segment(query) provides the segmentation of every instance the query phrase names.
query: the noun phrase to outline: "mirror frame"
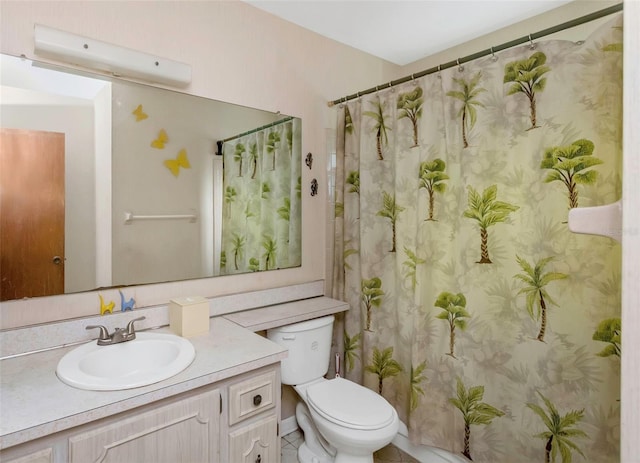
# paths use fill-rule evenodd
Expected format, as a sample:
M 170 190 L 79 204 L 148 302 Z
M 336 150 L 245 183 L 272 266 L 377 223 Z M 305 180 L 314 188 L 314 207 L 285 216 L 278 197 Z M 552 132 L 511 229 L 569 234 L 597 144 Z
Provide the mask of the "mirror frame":
M 86 306 L 96 306 L 95 302 L 99 295 L 104 295 L 106 300 L 115 300 L 118 289 L 124 286 L 115 286 L 108 288 L 94 288 L 72 293 L 4 301 L 0 303 L 0 330 L 85 316 L 95 315 L 95 311 L 87 311 Z M 213 284 L 213 280 L 219 279 L 223 280 L 236 279 L 234 275 L 219 275 L 185 280 L 163 281 L 128 285 L 124 287 L 128 291 L 133 291 L 133 296 L 136 300 L 136 309 L 164 303 L 170 298 L 182 294 L 197 294 L 207 296 L 217 296 L 228 292 L 228 287 L 225 283 Z M 174 89 L 135 80 L 114 77 L 81 68 L 71 67 L 67 65 L 34 59 L 30 60 L 45 68 L 52 68 L 56 70 L 100 79 L 132 84 L 206 100 L 218 101 Z M 282 285 L 289 281 L 293 284 L 299 283 L 300 279 L 294 276 L 302 265 L 302 260 L 297 266 L 287 269 L 268 270 L 270 272 L 289 273 L 293 274 L 284 278 Z M 254 291 L 256 284 L 241 284 L 235 287 L 235 291 L 243 291 L 244 286 Z M 41 315 L 36 313 L 48 306 L 54 307 L 53 313 Z M 298 162 L 302 165 L 302 148 Z M 302 231 L 300 231 L 300 246 L 302 250 Z M 239 107 L 245 107 L 231 103 L 219 102 Z M 300 221 L 300 230 L 302 229 L 302 215 Z M 23 310 L 28 313 L 19 313 Z M 276 115 L 280 113 L 270 113 Z

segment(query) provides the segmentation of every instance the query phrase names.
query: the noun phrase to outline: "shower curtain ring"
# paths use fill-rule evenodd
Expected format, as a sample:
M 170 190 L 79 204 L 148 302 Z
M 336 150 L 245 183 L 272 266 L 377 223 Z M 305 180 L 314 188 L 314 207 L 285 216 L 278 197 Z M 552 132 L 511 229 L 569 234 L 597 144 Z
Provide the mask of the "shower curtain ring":
M 532 39 L 532 38 L 530 33 L 528 36 L 530 43 L 530 49 L 534 49 L 535 47 L 535 46 Z
M 497 57 L 494 52 L 493 47 L 490 47 L 490 50 L 492 58 L 493 61 L 497 61 L 498 58 Z
M 456 62 L 458 66 L 458 71 L 461 72 L 464 70 L 464 67 L 460 64 L 459 59 L 459 57 L 456 61 Z

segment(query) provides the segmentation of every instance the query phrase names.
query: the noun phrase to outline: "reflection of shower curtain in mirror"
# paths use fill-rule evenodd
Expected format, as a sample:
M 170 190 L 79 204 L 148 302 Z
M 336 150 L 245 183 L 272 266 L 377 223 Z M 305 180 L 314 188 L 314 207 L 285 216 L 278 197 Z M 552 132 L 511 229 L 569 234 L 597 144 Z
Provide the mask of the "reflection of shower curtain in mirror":
M 295 153 L 300 153 L 300 120 L 294 119 L 229 141 L 223 144 L 224 168 L 224 177 L 221 261 L 221 274 L 241 273 L 299 266 L 301 262 L 300 224 L 300 159 Z
M 350 302 L 351 309 L 344 317 L 345 375 L 379 392 L 396 407 L 414 442 L 438 446 L 484 463 L 586 462 L 611 463 L 619 461 L 621 246 L 608 238 L 570 234 L 566 223 L 568 208 L 609 204 L 621 196 L 622 18 L 620 14 L 598 28 L 586 42 L 544 41 L 508 50 L 458 66 L 349 102 L 338 113 L 334 297 Z

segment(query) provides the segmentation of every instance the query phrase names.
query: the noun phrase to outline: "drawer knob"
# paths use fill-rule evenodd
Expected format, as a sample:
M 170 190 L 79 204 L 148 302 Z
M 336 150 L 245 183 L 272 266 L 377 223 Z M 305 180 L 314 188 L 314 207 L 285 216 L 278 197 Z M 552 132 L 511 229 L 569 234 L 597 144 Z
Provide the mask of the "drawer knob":
M 253 402 L 254 406 L 258 406 L 261 404 L 262 400 L 262 396 L 260 394 L 253 396 Z
M 259 454 L 256 459 L 255 462 L 256 463 L 261 463 L 261 455 Z

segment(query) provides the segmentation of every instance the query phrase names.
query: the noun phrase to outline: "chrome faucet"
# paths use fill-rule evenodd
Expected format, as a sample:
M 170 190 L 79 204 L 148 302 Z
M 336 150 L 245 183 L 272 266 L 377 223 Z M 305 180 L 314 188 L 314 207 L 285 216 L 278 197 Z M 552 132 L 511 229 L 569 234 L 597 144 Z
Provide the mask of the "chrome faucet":
M 132 340 L 136 338 L 136 334 L 134 324 L 134 322 L 143 320 L 147 317 L 143 316 L 132 320 L 128 323 L 126 329 L 116 327 L 113 333 L 109 334 L 107 328 L 101 325 L 92 325 L 86 326 L 86 330 L 93 329 L 99 329 L 99 336 L 97 341 L 97 345 L 102 346 L 116 344 Z

